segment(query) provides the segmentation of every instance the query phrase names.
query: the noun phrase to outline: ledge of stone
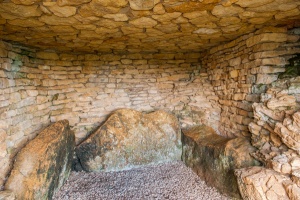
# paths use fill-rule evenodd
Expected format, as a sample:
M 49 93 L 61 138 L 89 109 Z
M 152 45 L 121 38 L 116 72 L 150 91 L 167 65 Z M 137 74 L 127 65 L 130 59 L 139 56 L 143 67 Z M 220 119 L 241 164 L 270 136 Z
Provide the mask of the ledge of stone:
M 214 130 L 210 127 L 203 125 L 183 131 L 183 159 L 187 166 L 191 167 L 199 176 L 205 179 L 208 184 L 217 188 L 221 192 L 236 198 L 240 198 L 237 181 L 234 175 L 234 170 L 248 166 L 259 165 L 259 164 L 255 159 L 250 156 L 250 153 L 255 151 L 255 149 L 246 138 L 233 138 L 235 139 L 225 138 L 216 134 Z

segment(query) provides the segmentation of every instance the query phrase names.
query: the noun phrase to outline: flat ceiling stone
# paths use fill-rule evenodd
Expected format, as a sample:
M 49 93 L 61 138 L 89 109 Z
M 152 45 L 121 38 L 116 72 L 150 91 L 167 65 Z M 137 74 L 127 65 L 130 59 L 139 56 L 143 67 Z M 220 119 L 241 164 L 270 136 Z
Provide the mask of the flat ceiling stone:
M 133 52 L 195 52 L 204 51 L 223 42 L 226 42 L 266 26 L 286 26 L 291 27 L 300 26 L 300 0 L 201 0 L 195 1 L 179 0 L 58 0 L 0 0 L 0 39 L 7 41 L 19 43 L 27 46 L 47 50 L 57 50 L 63 52 L 106 52 L 120 52 L 124 53 Z

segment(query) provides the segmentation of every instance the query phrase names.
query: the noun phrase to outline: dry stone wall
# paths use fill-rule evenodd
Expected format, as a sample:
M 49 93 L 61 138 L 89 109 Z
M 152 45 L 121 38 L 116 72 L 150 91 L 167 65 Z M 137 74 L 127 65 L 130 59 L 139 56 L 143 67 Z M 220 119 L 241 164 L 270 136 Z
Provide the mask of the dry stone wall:
M 49 96 L 46 88 L 41 87 L 42 82 L 41 78 L 32 75 L 35 73 L 39 74 L 41 70 L 37 66 L 35 59 L 32 56 L 32 52 L 25 48 L 18 48 L 6 43 L 0 41 L 0 164 L 0 187 L 2 186 L 8 173 L 12 166 L 12 160 L 16 153 L 30 140 L 35 137 L 37 133 L 36 131 L 39 130 L 50 123 L 51 103 L 49 100 Z
M 51 52 L 42 52 L 27 48 L 14 46 L 5 42 L 0 42 L 0 151 L 0 185 L 2 185 L 11 167 L 13 157 L 26 142 L 36 136 L 36 131 L 49 124 L 64 119 L 69 119 L 71 129 L 75 132 L 77 144 L 102 124 L 111 112 L 120 108 L 130 108 L 142 111 L 153 111 L 159 109 L 175 113 L 179 117 L 181 127 L 187 127 L 199 124 L 205 124 L 212 127 L 218 132 L 220 110 L 218 103 L 218 97 L 214 94 L 212 86 L 208 80 L 208 76 L 205 70 L 200 67 L 199 61 L 201 55 L 197 53 L 183 54 L 131 54 L 127 55 L 109 54 L 90 54 L 80 55 Z
M 259 149 L 251 155 L 263 163 L 264 167 L 258 168 L 254 167 L 237 170 L 236 174 L 238 179 L 240 189 L 242 196 L 246 199 L 300 199 L 300 158 L 299 154 L 300 150 L 300 122 L 300 77 L 276 81 L 269 85 L 267 91 L 261 94 L 261 102 L 253 104 L 254 114 L 254 121 L 249 124 L 249 129 L 252 134 L 251 138 L 252 145 Z M 261 184 L 257 185 L 258 180 Z
M 241 37 L 229 43 L 222 45 L 213 48 L 203 56 L 202 66 L 207 68 L 209 78 L 218 97 L 221 108 L 220 132 L 224 135 L 231 137 L 236 136 L 250 136 L 248 125 L 253 120 L 253 113 L 252 104 L 260 101 L 260 94 L 265 91 L 267 85 L 278 79 L 278 75 L 286 70 L 284 66 L 288 64 L 288 60 L 296 54 L 300 52 L 299 45 L 299 29 L 295 29 L 289 31 L 285 28 L 278 28 L 271 27 L 264 28 L 255 32 Z

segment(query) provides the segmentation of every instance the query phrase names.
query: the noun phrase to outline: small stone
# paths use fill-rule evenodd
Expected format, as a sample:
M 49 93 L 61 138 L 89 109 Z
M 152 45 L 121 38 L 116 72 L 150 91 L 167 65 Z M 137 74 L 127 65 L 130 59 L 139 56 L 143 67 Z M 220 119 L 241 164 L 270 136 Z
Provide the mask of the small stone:
M 155 4 L 154 0 L 129 0 L 130 6 L 131 9 L 134 10 L 151 10 L 155 5 Z
M 68 17 L 72 16 L 76 14 L 76 10 L 78 10 L 74 7 L 70 6 L 64 6 L 62 7 L 57 5 L 56 2 L 47 2 L 42 5 L 47 6 L 48 9 L 52 12 L 53 12 L 53 14 L 59 17 Z M 54 4 L 49 4 L 49 3 L 53 3 Z
M 146 17 L 141 17 L 143 18 L 134 19 L 136 20 L 131 20 L 129 23 L 139 28 L 150 28 L 156 25 L 157 25 L 157 21 L 154 20 L 150 18 Z

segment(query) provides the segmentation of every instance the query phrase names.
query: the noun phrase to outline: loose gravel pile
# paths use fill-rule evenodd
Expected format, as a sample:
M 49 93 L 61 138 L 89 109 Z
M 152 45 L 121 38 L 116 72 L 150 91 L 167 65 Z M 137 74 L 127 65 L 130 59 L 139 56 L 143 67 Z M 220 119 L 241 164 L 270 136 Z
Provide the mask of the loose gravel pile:
M 158 164 L 124 171 L 114 172 L 87 173 L 85 172 L 72 172 L 69 178 L 61 189 L 53 198 L 57 200 L 95 200 L 99 199 L 116 200 L 120 199 L 124 200 L 145 199 L 170 199 L 183 200 L 187 199 L 194 200 L 224 200 L 231 199 L 218 193 L 216 189 L 208 186 L 190 169 L 186 167 L 183 163 L 178 161 L 162 164 Z

